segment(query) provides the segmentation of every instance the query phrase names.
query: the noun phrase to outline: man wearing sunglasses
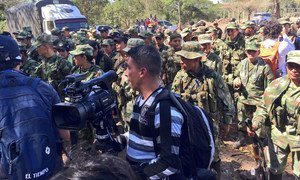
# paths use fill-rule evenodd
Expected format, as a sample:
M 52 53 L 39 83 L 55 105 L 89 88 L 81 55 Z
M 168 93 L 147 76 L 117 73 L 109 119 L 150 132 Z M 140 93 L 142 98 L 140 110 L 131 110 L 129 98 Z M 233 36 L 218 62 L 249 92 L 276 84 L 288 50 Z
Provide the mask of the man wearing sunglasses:
M 258 108 L 254 115 L 252 128 L 247 130 L 250 136 L 255 134 L 253 132 L 265 127 L 267 117 L 270 121 L 270 125 L 271 131 L 268 132 L 268 148 L 270 159 L 271 160 L 267 163 L 269 171 L 269 179 L 276 180 L 282 179 L 282 174 L 284 171 L 287 163 L 287 159 L 290 152 L 292 153 L 293 171 L 296 180 L 300 178 L 300 50 L 288 52 L 286 65 L 287 75 L 284 76 L 273 81 L 266 89 L 263 95 L 263 103 Z

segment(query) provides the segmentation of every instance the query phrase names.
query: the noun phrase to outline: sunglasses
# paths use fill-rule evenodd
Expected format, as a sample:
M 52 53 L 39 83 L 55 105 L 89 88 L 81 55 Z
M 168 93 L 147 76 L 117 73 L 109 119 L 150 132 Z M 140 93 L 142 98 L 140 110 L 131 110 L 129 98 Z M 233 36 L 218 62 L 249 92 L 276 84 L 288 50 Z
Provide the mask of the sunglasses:
M 245 51 L 249 54 L 256 53 L 258 51 L 254 50 L 247 50 Z
M 61 49 L 57 49 L 58 52 L 65 52 L 67 50 Z

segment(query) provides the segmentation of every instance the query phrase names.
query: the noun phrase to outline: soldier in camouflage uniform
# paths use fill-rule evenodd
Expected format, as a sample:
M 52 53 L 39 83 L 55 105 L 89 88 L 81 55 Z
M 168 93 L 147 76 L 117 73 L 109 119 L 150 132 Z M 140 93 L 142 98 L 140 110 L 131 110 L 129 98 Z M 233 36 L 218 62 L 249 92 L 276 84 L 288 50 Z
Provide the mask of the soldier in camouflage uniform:
M 238 122 L 239 137 L 238 141 L 234 145 L 236 149 L 244 145 L 245 145 L 246 128 L 245 119 L 248 118 L 252 119 L 252 118 L 257 106 L 262 103 L 262 95 L 266 87 L 270 84 L 274 77 L 269 65 L 264 62 L 259 56 L 259 49 L 260 45 L 255 41 L 251 41 L 246 43 L 246 49 L 245 47 L 247 58 L 241 61 L 235 70 L 234 75 L 236 77 L 233 82 L 233 86 L 238 92 L 238 100 L 237 104 L 238 116 L 239 124 Z
M 86 77 L 83 81 L 83 82 L 88 81 L 97 77 L 98 77 L 103 74 L 103 72 L 99 66 L 95 65 L 92 63 L 93 59 L 93 49 L 90 45 L 86 44 L 84 45 L 78 45 L 75 50 L 71 51 L 70 50 L 70 54 L 74 56 L 74 58 L 75 66 L 72 68 L 71 73 L 81 74 L 85 74 L 85 78 Z M 87 122 L 87 126 L 78 132 L 78 139 L 81 140 L 89 142 L 91 144 L 94 140 L 94 130 L 91 124 Z
M 16 37 L 18 43 L 22 44 L 23 46 L 24 44 L 27 51 L 32 45 L 31 41 L 33 37 L 33 35 L 29 32 L 25 30 L 22 30 Z
M 165 38 L 164 34 L 162 33 L 157 33 L 156 35 L 155 33 L 154 39 L 155 45 L 159 52 L 162 53 L 163 51 L 167 51 L 169 47 L 164 44 Z
M 135 91 L 130 87 L 128 79 L 126 75 L 125 74 L 125 70 L 127 69 L 120 68 L 118 70 L 117 68 L 118 79 L 112 86 L 116 93 L 117 94 L 118 108 L 121 113 L 122 120 L 118 125 L 122 124 L 123 130 L 124 132 L 128 131 L 129 126 L 128 126 L 130 121 L 134 103 L 136 96 L 138 95 L 136 91 Z M 127 46 L 122 50 L 125 54 L 126 53 L 132 48 L 140 45 L 144 45 L 145 44 L 143 39 L 137 38 L 130 38 L 127 43 Z
M 152 33 L 147 31 L 144 31 L 138 34 L 139 36 L 139 38 L 143 39 L 145 43 L 145 45 L 150 45 L 154 46 L 155 43 L 152 41 L 153 34 Z
M 39 65 L 38 61 L 34 60 L 31 56 L 29 56 L 28 50 L 26 50 L 25 46 L 21 46 L 23 47 L 20 47 L 20 52 L 21 54 L 25 53 L 27 57 L 25 58 L 24 59 L 22 55 L 22 61 L 20 69 L 21 71 L 29 75 L 34 75 L 36 69 Z M 30 49 L 33 49 L 34 45 L 33 47 L 32 45 Z
M 232 86 L 233 80 L 235 78 L 233 73 L 238 64 L 246 57 L 244 49 L 245 47 L 245 41 L 243 37 L 239 31 L 238 28 L 237 24 L 234 22 L 232 22 L 227 25 L 226 30 L 227 35 L 226 40 L 225 38 L 222 45 L 220 48 L 220 56 L 223 62 L 223 66 L 224 70 L 223 71 L 223 77 L 228 86 L 229 89 L 233 97 L 234 91 L 234 90 Z M 234 97 L 234 101 L 236 102 L 238 97 Z
M 255 23 L 251 21 L 248 21 L 244 23 L 241 27 L 241 28 L 244 32 L 244 37 L 246 42 L 249 41 L 253 41 L 253 40 L 257 41 L 259 40 L 256 34 L 255 29 L 255 25 L 256 25 Z
M 170 36 L 169 41 L 170 48 L 168 50 L 164 51 L 161 53 L 162 57 L 162 68 L 161 77 L 163 82 L 166 87 L 170 89 L 172 85 L 172 83 L 176 74 L 180 69 L 180 63 L 179 65 L 180 60 L 180 56 L 179 58 L 175 53 L 176 52 L 180 50 L 181 50 L 181 46 L 182 40 L 181 35 L 176 33 L 172 33 Z
M 201 49 L 205 54 L 204 58 L 203 56 L 202 58 L 202 62 L 210 68 L 214 70 L 220 74 L 221 76 L 223 73 L 223 65 L 219 56 L 213 52 L 211 50 L 211 43 L 212 43 L 210 35 L 206 34 L 202 34 L 198 36 L 198 41 L 200 45 Z
M 229 126 L 232 122 L 233 117 L 235 112 L 235 109 L 227 86 L 220 75 L 213 70 L 206 66 L 201 60 L 204 55 L 205 54 L 201 51 L 199 43 L 191 41 L 192 42 L 185 42 L 182 47 L 181 51 L 175 53 L 181 57 L 181 61 L 180 61 L 182 68 L 177 74 L 174 80 L 172 87 L 172 91 L 179 94 L 183 99 L 187 101 L 204 109 L 207 114 L 213 119 L 216 150 L 214 157 L 214 160 L 211 167 L 217 171 L 220 180 L 220 163 L 219 150 L 220 143 L 218 135 L 219 135 L 219 123 L 221 122 Z
M 271 69 L 259 56 L 259 48 L 260 46 L 257 41 L 250 41 L 246 43 L 245 51 L 246 49 L 247 58 L 241 61 L 237 67 L 234 73 L 236 78 L 234 79 L 233 86 L 238 92 L 238 98 L 237 107 L 238 129 L 238 140 L 233 144 L 234 148 L 239 148 L 245 145 L 246 130 L 246 126 L 245 121 L 247 118 L 252 119 L 253 115 L 257 108 L 262 102 L 262 95 L 265 89 L 271 82 L 274 78 Z M 256 144 L 252 144 L 253 156 L 256 161 L 257 165 L 255 169 L 255 174 L 258 179 L 264 172 L 262 168 L 262 160 L 259 153 L 259 148 Z M 260 132 L 260 137 L 263 142 L 265 137 L 263 132 Z
M 224 42 L 220 39 L 218 38 L 217 33 L 217 29 L 213 28 L 215 27 L 211 27 L 205 32 L 211 36 L 212 43 L 211 47 L 212 45 L 212 49 L 215 54 L 220 55 L 220 47 L 225 46 Z
M 267 118 L 271 121 L 267 124 L 272 124 L 268 133 L 268 157 L 269 179 L 276 180 L 280 180 L 285 169 L 289 153 L 292 152 L 293 171 L 296 180 L 300 178 L 300 51 L 292 51 L 288 53 L 287 60 L 287 75 L 284 76 L 273 81 L 266 89 L 263 95 L 263 103 L 258 108 L 254 115 L 252 128 L 248 130 L 249 135 L 253 135 L 253 131 L 264 127 L 267 122 Z
M 42 62 L 37 68 L 34 74 L 34 75 L 39 77 L 41 78 L 52 85 L 55 90 L 57 91 L 60 96 L 61 99 L 64 100 L 63 93 L 63 89 L 64 87 L 59 86 L 59 85 L 66 75 L 69 75 L 72 65 L 65 59 L 58 56 L 54 53 L 51 35 L 43 34 L 41 34 L 41 35 L 37 37 L 33 44 L 37 49 L 38 54 L 42 56 L 43 56 Z
M 108 57 L 112 59 L 116 56 L 116 52 L 114 50 L 115 43 L 114 43 L 113 39 L 107 38 L 109 39 L 104 39 L 101 45 L 103 51 L 105 55 L 109 56 Z

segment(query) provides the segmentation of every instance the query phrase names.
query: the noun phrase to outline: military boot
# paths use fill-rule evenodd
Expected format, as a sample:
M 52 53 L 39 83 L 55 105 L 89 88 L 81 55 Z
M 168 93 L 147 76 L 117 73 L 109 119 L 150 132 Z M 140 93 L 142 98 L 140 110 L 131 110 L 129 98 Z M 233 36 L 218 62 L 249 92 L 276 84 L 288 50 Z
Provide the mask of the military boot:
M 282 174 L 273 174 L 272 172 L 268 171 L 268 180 L 281 180 L 282 178 Z
M 238 134 L 238 139 L 233 145 L 233 146 L 235 149 L 239 149 L 241 147 L 246 145 L 246 133 L 241 131 L 239 131 Z

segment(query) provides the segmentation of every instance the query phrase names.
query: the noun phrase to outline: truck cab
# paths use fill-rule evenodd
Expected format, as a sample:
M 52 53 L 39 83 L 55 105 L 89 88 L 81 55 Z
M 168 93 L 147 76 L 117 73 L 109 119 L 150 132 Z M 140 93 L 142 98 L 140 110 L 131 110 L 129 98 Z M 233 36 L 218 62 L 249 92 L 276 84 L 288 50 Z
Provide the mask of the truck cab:
M 42 27 L 45 33 L 50 34 L 51 34 L 51 30 L 54 28 L 62 29 L 64 26 L 68 26 L 71 31 L 76 31 L 80 29 L 81 28 L 88 28 L 88 24 L 86 18 L 82 15 L 77 7 L 73 5 L 69 4 L 51 4 L 41 7 L 41 12 L 43 19 Z

